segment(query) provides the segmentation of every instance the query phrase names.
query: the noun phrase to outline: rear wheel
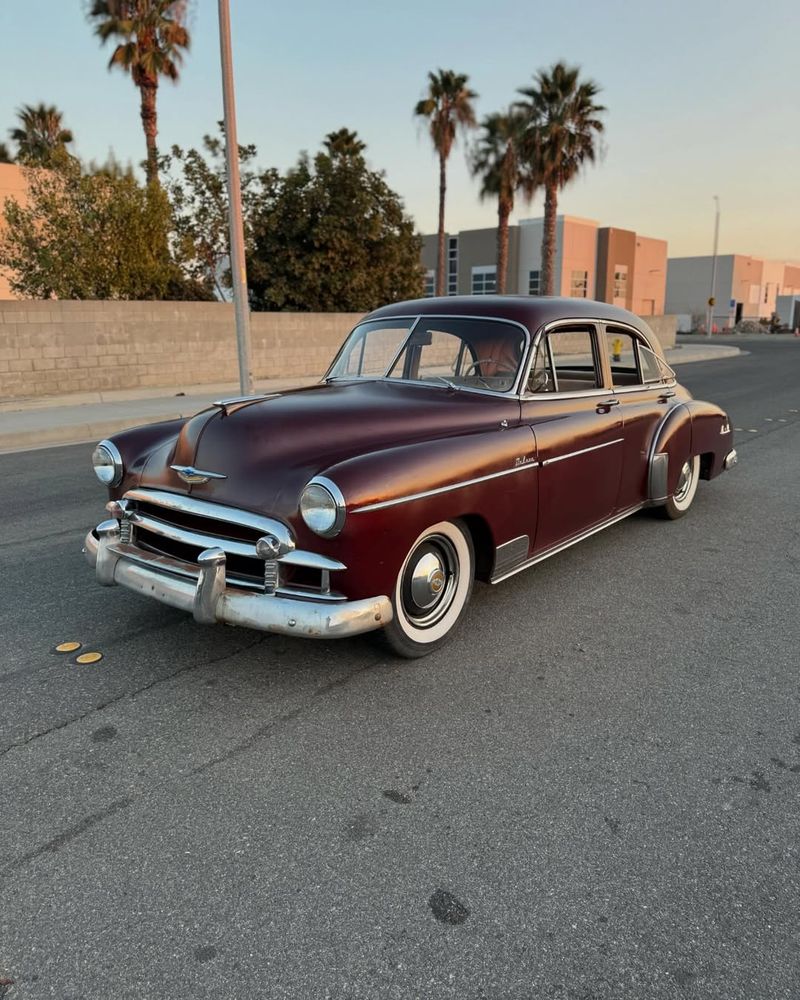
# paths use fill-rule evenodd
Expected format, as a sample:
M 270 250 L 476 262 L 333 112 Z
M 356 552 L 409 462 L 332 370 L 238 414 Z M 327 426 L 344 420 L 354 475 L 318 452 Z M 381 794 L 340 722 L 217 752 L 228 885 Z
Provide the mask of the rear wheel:
M 681 469 L 675 492 L 661 509 L 664 516 L 670 519 L 677 519 L 685 515 L 693 501 L 698 487 L 700 468 L 700 455 L 686 459 Z
M 414 658 L 426 655 L 445 643 L 463 615 L 472 591 L 475 561 L 472 540 L 467 530 L 458 522 L 440 522 L 427 529 L 414 543 L 399 572 L 392 599 L 394 617 L 384 630 L 384 635 L 394 651 L 403 657 Z

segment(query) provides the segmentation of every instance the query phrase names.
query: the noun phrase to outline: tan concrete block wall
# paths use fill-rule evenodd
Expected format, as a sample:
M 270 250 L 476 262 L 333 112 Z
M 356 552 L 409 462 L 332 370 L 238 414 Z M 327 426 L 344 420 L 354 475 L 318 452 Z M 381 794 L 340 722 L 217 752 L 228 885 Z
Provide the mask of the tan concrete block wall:
M 0 400 L 78 392 L 237 382 L 238 372 L 233 306 L 221 303 L 26 301 L 0 301 Z M 251 318 L 251 353 L 254 378 L 322 376 L 348 332 L 361 319 L 361 314 L 257 313 Z

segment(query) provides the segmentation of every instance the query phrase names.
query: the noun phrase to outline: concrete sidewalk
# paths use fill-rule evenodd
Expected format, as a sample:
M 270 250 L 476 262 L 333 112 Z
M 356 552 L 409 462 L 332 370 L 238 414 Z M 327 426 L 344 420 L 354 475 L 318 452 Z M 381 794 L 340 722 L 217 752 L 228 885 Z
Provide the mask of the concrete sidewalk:
M 216 385 L 188 386 L 184 388 L 136 389 L 112 392 L 82 393 L 51 397 L 0 401 L 0 454 L 68 444 L 91 443 L 130 427 L 181 417 L 187 417 L 207 407 L 216 399 L 238 395 L 238 386 L 229 382 Z M 673 366 L 686 363 L 731 357 L 744 353 L 735 347 L 709 344 L 682 344 L 666 352 L 668 363 Z M 304 379 L 256 380 L 255 389 L 260 392 L 274 392 L 293 387 L 314 384 L 319 379 L 312 377 Z

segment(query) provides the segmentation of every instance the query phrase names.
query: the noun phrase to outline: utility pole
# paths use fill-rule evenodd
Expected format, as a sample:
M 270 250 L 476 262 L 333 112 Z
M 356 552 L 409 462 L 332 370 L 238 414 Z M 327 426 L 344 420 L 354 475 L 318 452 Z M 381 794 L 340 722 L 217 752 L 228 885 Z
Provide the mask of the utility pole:
M 720 217 L 719 196 L 713 195 L 716 205 L 712 266 L 710 293 L 708 302 L 707 321 L 707 336 L 712 337 L 713 320 L 713 316 L 715 301 L 715 291 L 717 264 L 717 255 Z
M 231 267 L 239 369 L 240 391 L 244 396 L 252 393 L 252 378 L 250 362 L 250 332 L 241 197 L 233 72 L 229 0 L 219 0 L 219 20 L 224 116 L 227 185 L 229 208 L 229 226 Z

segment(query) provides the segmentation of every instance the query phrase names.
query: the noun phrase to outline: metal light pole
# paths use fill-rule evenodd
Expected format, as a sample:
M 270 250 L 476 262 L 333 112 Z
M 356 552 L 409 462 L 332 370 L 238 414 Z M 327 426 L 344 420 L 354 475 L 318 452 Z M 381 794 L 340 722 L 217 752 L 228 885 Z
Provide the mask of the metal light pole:
M 232 58 L 229 0 L 219 0 L 219 20 L 224 116 L 227 186 L 229 206 L 229 227 L 231 266 L 241 394 L 252 394 L 252 377 L 250 363 L 250 334 L 241 196 Z
M 713 320 L 713 314 L 715 302 L 715 289 L 717 265 L 717 257 L 720 215 L 719 196 L 713 195 L 716 205 L 714 237 L 712 264 L 711 284 L 708 304 L 707 333 L 708 338 L 712 336 Z

